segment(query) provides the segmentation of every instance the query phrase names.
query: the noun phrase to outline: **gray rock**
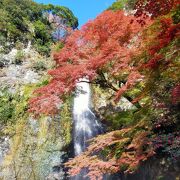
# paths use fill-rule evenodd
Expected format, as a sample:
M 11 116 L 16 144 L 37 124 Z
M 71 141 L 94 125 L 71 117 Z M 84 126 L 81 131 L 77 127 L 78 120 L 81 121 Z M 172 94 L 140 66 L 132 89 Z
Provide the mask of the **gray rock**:
M 10 140 L 8 136 L 3 136 L 5 137 L 0 137 L 0 165 L 1 165 L 5 155 L 6 155 L 9 150 L 9 142 Z
M 63 180 L 64 178 L 64 173 L 62 172 L 56 173 L 58 172 L 49 174 L 47 178 L 45 179 L 48 180 Z

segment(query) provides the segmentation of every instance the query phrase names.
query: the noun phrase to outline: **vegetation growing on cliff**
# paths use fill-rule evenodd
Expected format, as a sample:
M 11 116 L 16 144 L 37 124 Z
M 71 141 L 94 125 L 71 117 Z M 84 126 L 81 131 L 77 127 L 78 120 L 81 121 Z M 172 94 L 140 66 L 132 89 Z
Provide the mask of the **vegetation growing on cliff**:
M 68 152 L 64 152 L 71 142 L 71 131 L 72 127 L 71 114 L 71 98 L 67 98 L 62 107 L 62 111 L 53 117 L 45 116 L 42 115 L 39 119 L 33 118 L 28 111 L 28 104 L 29 98 L 34 96 L 33 91 L 38 88 L 47 84 L 49 80 L 46 71 L 50 68 L 54 68 L 54 62 L 49 51 L 56 51 L 62 48 L 64 41 L 71 31 L 73 29 L 77 28 L 78 24 L 77 18 L 73 14 L 68 8 L 60 6 L 39 4 L 29 0 L 0 0 L 0 57 L 1 55 L 0 66 L 0 130 L 1 128 L 0 139 L 1 143 L 0 148 L 0 179 L 37 179 L 54 178 L 53 169 L 61 165 Z M 61 172 L 62 178 L 65 174 Z
M 37 88 L 47 84 L 48 80 L 48 77 L 43 77 L 40 83 L 33 84 L 21 85 L 21 87 L 14 95 L 6 88 L 1 92 L 0 101 L 1 102 L 0 109 L 0 116 L 1 120 L 0 125 L 5 127 L 1 131 L 1 137 L 10 137 L 9 150 L 5 157 L 3 162 L 0 167 L 3 179 L 43 179 L 48 177 L 52 172 L 53 168 L 60 165 L 66 155 L 67 148 L 71 142 L 71 132 L 72 128 L 71 113 L 71 98 L 68 98 L 64 103 L 62 109 L 60 113 L 53 117 L 42 116 L 38 119 L 33 118 L 27 111 L 28 107 L 28 102 L 29 98 L 33 96 L 33 91 Z M 61 175 L 63 177 L 63 171 Z
M 0 44 L 10 49 L 14 46 L 19 42 L 26 44 L 30 41 L 33 43 L 35 48 L 42 54 L 49 55 L 50 51 L 50 46 L 61 37 L 66 36 L 67 32 L 66 32 L 68 27 L 73 29 L 77 28 L 78 24 L 77 18 L 73 14 L 68 8 L 61 6 L 55 6 L 50 4 L 48 5 L 38 4 L 31 0 L 1 0 L 0 3 Z

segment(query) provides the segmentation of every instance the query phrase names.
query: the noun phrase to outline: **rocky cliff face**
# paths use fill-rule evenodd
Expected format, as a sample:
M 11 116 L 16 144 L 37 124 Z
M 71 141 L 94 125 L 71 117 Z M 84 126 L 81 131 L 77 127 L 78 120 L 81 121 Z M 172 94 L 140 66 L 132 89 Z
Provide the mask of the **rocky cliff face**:
M 0 54 L 1 71 L 0 72 L 0 84 L 1 88 L 8 87 L 8 88 L 12 87 L 15 90 L 17 90 L 17 86 L 20 86 L 31 83 L 38 83 L 42 77 L 42 76 L 46 74 L 46 71 L 43 70 L 49 69 L 52 65 L 53 61 L 49 58 L 46 58 L 42 56 L 34 50 L 28 47 L 25 49 L 20 50 L 14 49 L 13 48 L 9 54 Z
M 28 100 L 36 88 L 47 83 L 48 79 L 47 70 L 54 67 L 54 63 L 51 58 L 43 57 L 29 45 L 28 47 L 20 50 L 12 49 L 10 53 L 6 54 L 0 54 L 0 105 L 0 127 L 1 131 L 0 138 L 0 164 L 1 168 L 0 173 L 0 178 L 7 179 L 46 179 L 50 180 L 57 179 L 63 179 L 64 175 L 62 162 L 63 162 L 67 154 L 62 150 L 70 141 L 69 132 L 64 132 L 61 127 L 62 123 L 66 123 L 70 130 L 71 125 L 69 121 L 63 121 L 58 114 L 55 118 L 46 117 L 42 117 L 39 119 L 35 119 L 27 112 Z
M 93 107 L 96 114 L 101 120 L 106 127 L 107 125 L 107 130 L 116 130 L 116 127 L 118 130 L 121 126 L 126 125 L 126 121 L 130 119 L 130 114 L 134 111 L 136 110 L 136 106 L 134 106 L 129 100 L 124 97 L 123 96 L 117 104 L 115 104 L 112 98 L 114 93 L 114 91 L 110 89 L 103 89 L 97 86 L 92 86 L 93 92 L 93 97 L 92 95 L 93 101 Z

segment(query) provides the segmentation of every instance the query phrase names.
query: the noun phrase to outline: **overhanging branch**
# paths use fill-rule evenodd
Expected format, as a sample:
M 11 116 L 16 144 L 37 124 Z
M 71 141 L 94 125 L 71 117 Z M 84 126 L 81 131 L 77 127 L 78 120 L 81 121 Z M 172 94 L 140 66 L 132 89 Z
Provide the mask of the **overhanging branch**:
M 78 82 L 83 82 L 93 84 L 100 85 L 102 87 L 109 88 L 116 92 L 119 90 L 119 89 L 114 86 L 113 85 L 112 83 L 108 82 L 108 81 L 105 76 L 102 72 L 98 72 L 98 73 L 101 78 L 100 80 L 92 81 L 94 82 L 83 80 L 82 80 Z M 123 97 L 124 97 L 130 102 L 134 101 L 133 100 L 131 97 L 126 94 L 124 94 Z M 141 104 L 140 106 L 139 102 L 136 102 L 135 104 L 134 102 L 134 106 L 138 107 L 136 108 L 141 108 Z M 119 84 L 123 83 L 123 84 L 126 82 L 120 82 Z

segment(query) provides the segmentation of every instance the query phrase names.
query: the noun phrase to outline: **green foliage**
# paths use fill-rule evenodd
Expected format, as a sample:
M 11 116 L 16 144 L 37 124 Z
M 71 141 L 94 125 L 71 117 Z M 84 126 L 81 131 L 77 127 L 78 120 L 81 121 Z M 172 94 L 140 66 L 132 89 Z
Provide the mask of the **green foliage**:
M 121 10 L 125 7 L 125 3 L 127 3 L 127 0 L 120 0 L 122 1 L 117 1 L 112 4 L 108 9 L 108 10 L 112 10 L 116 11 L 117 10 Z
M 13 99 L 13 95 L 6 90 L 8 89 L 5 89 L 1 91 L 0 94 L 0 122 L 4 124 L 6 124 L 10 119 L 11 121 L 14 114 L 15 103 L 14 103 Z
M 0 48 L 0 53 L 8 54 L 10 52 L 11 48 L 10 49 L 9 45 L 5 44 L 6 40 L 7 39 L 3 38 L 5 37 L 0 35 L 0 42 L 4 42 L 0 44 L 4 45 Z
M 39 87 L 47 85 L 49 82 L 49 81 L 48 77 L 45 77 L 45 79 L 43 79 L 40 83 L 39 82 L 37 86 Z
M 47 69 L 47 67 L 44 61 L 38 61 L 33 64 L 33 68 L 37 71 L 42 71 Z
M 18 119 L 22 117 L 26 111 L 28 106 L 27 103 L 27 101 L 30 95 L 29 90 L 26 89 L 30 87 L 25 87 L 24 91 L 28 93 L 27 94 L 25 93 L 22 97 L 18 92 L 13 94 L 6 89 L 6 88 L 1 91 L 0 100 L 0 121 L 5 124 L 10 123 L 15 123 Z M 34 88 L 34 87 L 32 84 L 30 89 L 31 93 L 32 91 Z
M 14 64 L 21 64 L 23 62 L 24 56 L 25 56 L 23 51 L 19 50 L 18 50 L 15 57 L 14 62 Z
M 161 175 L 157 177 L 157 180 L 163 180 L 164 178 L 165 177 Z
M 109 10 L 114 10 L 112 11 L 120 10 L 125 9 L 123 8 L 128 9 L 133 9 L 137 0 L 115 0 L 117 1 L 113 3 L 108 9 Z
M 49 41 L 50 39 L 51 41 L 51 35 L 49 33 L 50 28 L 47 27 L 42 21 L 38 20 L 34 22 L 34 26 L 35 32 L 34 31 L 36 39 L 36 40 L 40 41 L 39 44 L 41 43 L 42 45 Z
M 19 50 L 23 49 L 24 48 L 24 44 L 22 42 L 18 41 L 16 41 L 15 46 L 16 49 Z
M 49 56 L 50 52 L 50 47 L 54 41 L 52 34 L 57 28 L 49 21 L 48 17 L 50 13 L 64 19 L 64 22 L 66 26 L 74 28 L 78 27 L 78 20 L 68 8 L 61 6 L 47 5 L 39 4 L 31 0 L 1 0 L 0 3 L 0 42 L 4 47 L 7 43 L 5 42 L 11 42 L 9 43 L 14 44 L 17 42 L 27 43 L 28 41 L 32 41 L 38 51 L 44 55 Z M 11 48 L 13 47 L 8 47 Z
M 51 51 L 50 47 L 51 43 L 49 43 L 43 44 L 42 40 L 41 39 L 37 39 L 35 45 L 34 46 L 39 53 L 43 55 L 49 56 L 50 51 Z
M 63 104 L 62 109 L 60 113 L 61 121 L 61 127 L 63 127 L 62 132 L 62 136 L 64 137 L 64 141 L 67 147 L 70 144 L 72 139 L 71 140 L 72 124 L 72 118 L 71 109 L 72 99 L 71 97 L 67 99 Z
M 2 89 L 0 92 L 0 122 L 4 123 L 2 124 L 12 123 L 14 124 L 17 120 L 21 119 L 26 113 L 27 115 L 28 104 L 28 100 L 31 95 L 32 97 L 32 92 L 34 91 L 37 86 L 41 86 L 39 84 L 35 85 L 31 84 L 33 85 L 28 85 L 24 86 L 21 90 L 23 93 L 23 95 L 20 95 L 20 91 L 17 92 L 12 94 L 7 88 Z
M 31 66 L 31 68 L 40 73 L 40 71 L 45 71 L 49 69 L 54 67 L 55 63 L 56 62 L 52 61 L 50 57 L 49 58 L 45 58 L 40 56 L 41 57 L 39 57 L 32 59 Z
M 133 111 L 135 110 L 126 110 L 128 111 L 117 112 L 119 113 L 113 112 L 113 114 L 105 116 L 106 120 L 107 118 L 107 122 L 109 125 L 109 130 L 116 130 L 121 128 L 122 127 L 126 127 L 128 125 L 132 124 L 134 120 L 133 115 Z
M 55 43 L 55 44 L 52 49 L 52 51 L 57 52 L 59 52 L 64 46 L 64 44 L 63 43 L 59 41 L 60 42 Z
M 174 13 L 172 17 L 175 24 L 176 24 L 180 23 L 180 5 L 174 10 L 173 14 Z

